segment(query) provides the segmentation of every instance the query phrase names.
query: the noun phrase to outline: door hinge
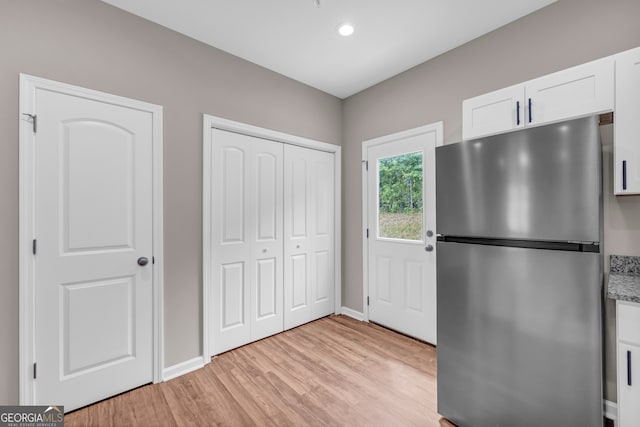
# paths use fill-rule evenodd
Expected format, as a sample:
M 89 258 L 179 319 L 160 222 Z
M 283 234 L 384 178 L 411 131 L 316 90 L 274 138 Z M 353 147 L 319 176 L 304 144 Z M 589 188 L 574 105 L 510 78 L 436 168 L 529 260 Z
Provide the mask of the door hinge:
M 367 227 L 366 232 L 366 237 L 368 240 L 369 236 L 369 230 Z
M 33 365 L 33 378 L 36 379 L 37 369 L 37 365 L 35 362 Z
M 368 160 L 362 160 L 362 162 L 365 166 L 365 168 L 368 172 Z
M 34 255 L 36 254 L 37 250 L 37 240 L 35 239 L 33 239 L 32 246 L 32 251 Z
M 27 113 L 21 113 L 25 116 L 28 116 L 31 120 L 33 128 L 33 132 L 36 133 L 37 133 L 37 115 L 33 114 L 34 115 Z
M 371 305 L 370 304 L 370 298 L 371 297 L 367 296 L 367 306 Z

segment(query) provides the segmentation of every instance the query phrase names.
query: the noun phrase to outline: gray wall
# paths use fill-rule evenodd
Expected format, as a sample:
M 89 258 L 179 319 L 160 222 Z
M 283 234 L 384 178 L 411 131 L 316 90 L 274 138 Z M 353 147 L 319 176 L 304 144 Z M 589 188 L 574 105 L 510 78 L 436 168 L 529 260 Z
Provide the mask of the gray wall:
M 162 105 L 164 114 L 165 321 L 165 365 L 169 366 L 200 355 L 201 320 L 202 220 L 202 112 L 335 144 L 341 143 L 341 100 L 95 0 L 0 0 L 0 197 L 0 364 L 0 404 L 13 404 L 18 402 L 18 127 L 19 73 L 25 73 Z
M 362 312 L 361 142 L 365 140 L 437 121 L 444 121 L 445 144 L 461 139 L 461 100 L 631 48 L 640 46 L 640 2 L 636 0 L 617 0 L 606 2 L 596 0 L 561 0 L 556 3 L 344 100 L 343 109 L 343 305 Z M 611 193 L 611 128 L 603 129 L 605 172 L 605 253 L 640 255 L 640 197 L 614 197 Z M 614 304 L 608 301 L 606 329 L 606 398 L 615 401 L 615 329 Z

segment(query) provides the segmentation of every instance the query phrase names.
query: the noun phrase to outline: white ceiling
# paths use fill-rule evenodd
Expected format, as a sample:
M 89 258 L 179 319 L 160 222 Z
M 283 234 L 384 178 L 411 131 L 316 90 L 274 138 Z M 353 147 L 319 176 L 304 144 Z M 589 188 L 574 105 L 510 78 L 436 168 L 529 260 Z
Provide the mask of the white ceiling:
M 316 0 L 101 0 L 110 4 L 301 82 L 341 98 L 345 98 L 556 1 L 548 0 L 319 0 L 320 7 L 316 7 Z M 346 38 L 337 34 L 336 26 L 344 21 L 355 25 L 355 34 Z

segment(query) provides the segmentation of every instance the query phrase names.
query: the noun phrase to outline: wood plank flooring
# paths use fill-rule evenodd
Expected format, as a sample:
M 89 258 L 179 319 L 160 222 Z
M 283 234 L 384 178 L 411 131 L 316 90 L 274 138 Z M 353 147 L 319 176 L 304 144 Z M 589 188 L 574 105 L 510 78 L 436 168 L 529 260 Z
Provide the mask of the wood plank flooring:
M 436 353 L 434 347 L 374 325 L 357 321 L 344 316 L 330 316 L 217 356 L 204 368 L 163 383 L 145 386 L 65 415 L 66 426 L 299 426 L 454 426 L 436 414 Z

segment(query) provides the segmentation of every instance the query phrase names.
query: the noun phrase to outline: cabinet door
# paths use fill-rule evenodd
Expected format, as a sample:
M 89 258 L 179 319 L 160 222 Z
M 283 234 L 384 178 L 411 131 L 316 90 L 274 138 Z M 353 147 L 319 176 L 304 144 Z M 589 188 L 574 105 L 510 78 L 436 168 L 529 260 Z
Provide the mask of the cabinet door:
M 491 134 L 495 134 L 519 128 L 524 126 L 524 85 L 516 85 L 472 98 L 463 101 L 463 126 L 462 133 L 463 139 L 469 139 Z
M 615 91 L 616 99 L 614 133 L 614 191 L 615 195 L 640 194 L 640 47 L 620 54 L 615 57 L 616 76 Z
M 284 322 L 286 330 L 334 312 L 334 299 L 334 181 L 333 154 L 305 148 L 287 145 L 285 149 L 284 219 L 285 258 L 284 291 Z
M 612 56 L 574 67 L 530 81 L 525 84 L 526 105 L 525 110 L 525 125 L 533 125 L 546 123 L 609 111 L 613 109 L 613 82 L 614 66 Z
M 640 425 L 640 393 L 640 346 L 632 345 L 621 342 L 618 343 L 618 418 L 617 427 L 630 427 Z

